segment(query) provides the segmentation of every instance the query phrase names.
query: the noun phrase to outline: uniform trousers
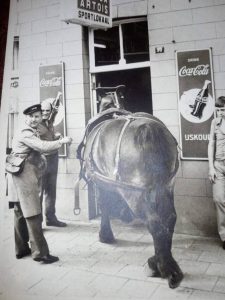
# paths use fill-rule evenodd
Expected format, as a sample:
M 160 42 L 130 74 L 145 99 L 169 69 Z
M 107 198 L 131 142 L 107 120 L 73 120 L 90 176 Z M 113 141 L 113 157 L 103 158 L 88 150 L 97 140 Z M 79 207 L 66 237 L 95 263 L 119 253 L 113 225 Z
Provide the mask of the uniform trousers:
M 214 182 L 212 186 L 213 188 L 213 199 L 215 203 L 217 215 L 217 222 L 218 232 L 222 241 L 225 241 L 225 160 L 215 160 L 214 165 L 216 172 L 217 178 L 216 176 L 215 183 Z
M 46 155 L 47 163 L 47 168 L 42 178 L 42 184 L 41 201 L 43 206 L 43 202 L 44 200 L 45 208 L 45 212 L 46 220 L 49 221 L 54 221 L 56 218 L 55 214 L 56 212 L 55 206 L 56 204 L 56 186 L 57 182 L 58 162 L 58 153 L 55 153 L 50 155 Z
M 30 217 L 24 218 L 23 213 L 21 209 L 20 202 L 14 204 L 14 224 L 15 242 L 15 246 L 16 254 L 21 254 L 25 253 L 30 248 L 28 243 L 30 240 L 30 243 L 32 258 L 40 258 L 45 256 L 49 254 L 49 249 L 45 238 L 43 233 L 42 226 L 42 215 L 40 214 Z

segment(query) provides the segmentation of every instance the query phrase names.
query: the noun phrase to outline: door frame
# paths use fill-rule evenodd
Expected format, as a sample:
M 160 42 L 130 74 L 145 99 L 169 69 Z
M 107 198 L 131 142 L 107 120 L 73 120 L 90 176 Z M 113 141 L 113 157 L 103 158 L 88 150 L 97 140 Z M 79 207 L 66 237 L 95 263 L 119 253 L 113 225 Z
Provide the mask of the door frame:
M 90 64 L 89 72 L 90 88 L 91 112 L 91 116 L 97 115 L 97 104 L 96 85 L 95 74 L 98 73 L 108 72 L 115 71 L 120 71 L 134 69 L 150 67 L 150 75 L 151 73 L 151 64 L 150 60 L 142 62 L 134 63 L 129 63 L 127 64 L 123 58 L 123 47 L 122 24 L 132 23 L 139 22 L 147 21 L 147 17 L 137 17 L 135 18 L 130 18 L 119 20 L 113 21 L 113 26 L 118 26 L 119 28 L 120 51 L 121 55 L 121 59 L 119 60 L 119 64 L 115 64 L 103 66 L 95 66 L 94 48 L 97 46 L 94 42 L 94 29 L 90 27 L 88 32 L 89 36 L 89 66 Z

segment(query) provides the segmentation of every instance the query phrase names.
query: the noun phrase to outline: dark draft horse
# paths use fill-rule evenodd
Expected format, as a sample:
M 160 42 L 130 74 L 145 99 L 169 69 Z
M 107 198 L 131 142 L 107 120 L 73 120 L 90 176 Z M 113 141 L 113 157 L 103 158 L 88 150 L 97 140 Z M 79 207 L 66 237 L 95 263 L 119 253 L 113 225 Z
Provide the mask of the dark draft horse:
M 90 125 L 85 136 L 85 141 L 80 148 L 83 165 L 83 175 L 88 181 L 92 181 L 96 186 L 101 212 L 101 225 L 99 235 L 100 241 L 104 243 L 111 243 L 115 242 L 110 222 L 110 210 L 113 206 L 114 199 L 111 195 L 117 193 L 126 203 L 130 216 L 143 219 L 147 227 L 153 238 L 155 254 L 148 259 L 149 273 L 154 277 L 168 278 L 169 288 L 176 288 L 183 278 L 183 274 L 171 253 L 173 231 L 176 221 L 176 213 L 174 205 L 174 178 L 178 168 L 178 158 L 177 143 L 175 139 L 163 123 L 155 117 L 146 113 L 136 113 L 132 114 L 122 109 L 121 99 L 116 92 L 103 96 L 100 106 L 100 113 Z

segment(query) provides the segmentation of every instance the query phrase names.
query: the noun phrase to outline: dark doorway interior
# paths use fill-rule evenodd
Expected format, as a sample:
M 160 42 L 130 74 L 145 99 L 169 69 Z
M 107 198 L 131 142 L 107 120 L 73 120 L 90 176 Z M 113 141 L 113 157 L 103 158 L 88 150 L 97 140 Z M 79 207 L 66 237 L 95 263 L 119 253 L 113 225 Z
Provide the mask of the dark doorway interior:
M 8 24 L 9 12 L 10 0 L 3 0 L 5 1 L 0 1 L 0 106 L 1 104 L 1 96 L 2 92 L 3 76 L 4 68 L 5 56 L 6 44 L 7 38 Z
M 150 68 L 141 68 L 139 69 L 134 69 L 108 72 L 100 73 L 95 74 L 97 87 L 114 87 L 120 85 L 126 85 L 125 94 L 125 109 L 132 112 L 143 112 L 152 113 L 152 100 L 151 87 L 150 72 Z M 100 213 L 97 201 L 95 186 L 89 183 L 89 218 L 92 219 L 100 215 Z M 116 194 L 112 194 L 111 197 L 114 197 L 114 206 L 113 213 L 115 217 L 120 210 L 123 204 L 120 198 Z
M 150 68 L 141 68 L 139 69 L 135 69 L 118 71 L 99 73 L 96 74 L 96 86 L 107 87 L 121 85 L 126 85 L 125 96 L 125 109 L 132 112 L 143 112 L 152 113 L 152 102 L 151 87 L 150 72 Z

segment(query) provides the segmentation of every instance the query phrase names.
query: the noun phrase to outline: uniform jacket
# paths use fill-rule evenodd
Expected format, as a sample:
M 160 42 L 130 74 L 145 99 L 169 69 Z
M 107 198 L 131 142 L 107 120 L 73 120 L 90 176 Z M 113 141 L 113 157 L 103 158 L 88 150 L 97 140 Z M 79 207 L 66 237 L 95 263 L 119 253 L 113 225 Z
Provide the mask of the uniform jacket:
M 26 125 L 13 140 L 12 149 L 12 153 L 19 155 L 27 154 L 27 159 L 26 159 L 24 168 L 21 174 L 15 175 L 8 174 L 9 192 L 9 201 L 14 202 L 20 202 L 23 213 L 25 218 L 33 216 L 41 213 L 41 207 L 39 194 L 40 190 L 41 177 L 43 172 L 43 158 L 40 153 L 46 152 L 50 152 L 58 149 L 62 146 L 60 140 L 53 141 L 49 142 L 41 140 L 40 139 L 38 131 Z

